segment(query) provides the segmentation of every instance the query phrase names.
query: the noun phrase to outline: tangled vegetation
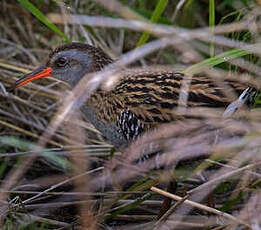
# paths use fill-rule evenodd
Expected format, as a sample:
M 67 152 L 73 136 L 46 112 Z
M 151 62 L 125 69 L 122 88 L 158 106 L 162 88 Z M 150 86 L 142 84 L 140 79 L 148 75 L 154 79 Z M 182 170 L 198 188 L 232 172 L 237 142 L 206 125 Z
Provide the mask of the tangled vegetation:
M 72 90 L 65 84 L 53 78 L 41 79 L 9 93 L 8 88 L 21 76 L 43 63 L 50 51 L 60 44 L 72 41 L 84 42 L 100 48 L 116 61 L 116 68 L 133 67 L 168 68 L 181 71 L 189 76 L 196 74 L 205 74 L 221 82 L 231 77 L 260 89 L 261 57 L 261 1 L 241 0 L 213 1 L 193 0 L 170 1 L 166 0 L 79 0 L 75 1 L 45 0 L 34 1 L 22 0 L 2 0 L 0 4 L 0 133 L 0 171 L 1 229 L 161 229 L 250 229 L 257 230 L 261 228 L 261 170 L 261 131 L 260 94 L 256 98 L 252 110 L 242 110 L 225 120 L 223 111 L 211 108 L 187 109 L 186 114 L 191 115 L 186 120 L 174 122 L 147 133 L 129 146 L 125 152 L 119 152 L 106 142 L 101 134 L 81 116 L 80 109 L 82 103 L 94 85 L 88 84 L 79 86 Z M 96 87 L 105 81 L 111 88 L 119 76 L 106 70 L 96 75 Z M 164 197 L 170 197 L 174 202 L 169 211 L 157 221 L 156 217 Z M 174 179 L 179 183 L 175 194 L 165 191 L 165 184 Z M 137 160 L 147 152 L 163 152 L 142 163 Z M 157 163 L 166 167 L 157 168 Z

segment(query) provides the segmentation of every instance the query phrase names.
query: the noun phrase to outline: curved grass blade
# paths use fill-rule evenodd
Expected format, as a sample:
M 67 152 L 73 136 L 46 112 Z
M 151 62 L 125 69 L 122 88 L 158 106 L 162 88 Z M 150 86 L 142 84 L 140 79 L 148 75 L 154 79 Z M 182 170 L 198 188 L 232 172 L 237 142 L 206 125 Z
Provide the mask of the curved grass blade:
M 154 11 L 150 20 L 150 22 L 155 23 L 158 21 L 161 15 L 165 9 L 168 3 L 168 0 L 160 0 L 157 5 Z M 145 31 L 140 38 L 139 43 L 138 41 L 137 47 L 141 46 L 146 43 L 146 42 L 149 38 L 150 37 L 150 33 Z
M 3 136 L 4 137 L 0 137 L 0 142 L 1 144 L 15 147 L 24 151 L 29 151 L 36 148 L 36 146 L 35 144 L 28 141 L 25 141 L 15 137 L 11 137 Z M 59 167 L 63 169 L 67 169 L 71 168 L 71 163 L 65 158 L 61 156 L 56 156 L 58 155 L 54 153 L 56 152 L 49 151 L 48 149 L 43 149 L 43 151 L 39 152 L 39 156 L 41 156 L 45 158 L 51 162 L 55 164 Z
M 65 41 L 70 42 L 72 41 L 55 25 L 48 20 L 45 15 L 30 2 L 27 0 L 17 0 L 19 3 L 29 11 L 40 21 L 53 31 L 60 35 Z
M 107 221 L 122 213 L 126 212 L 138 206 L 144 202 L 154 196 L 153 195 L 153 194 L 149 192 L 143 196 L 133 201 L 126 204 L 120 206 L 114 209 L 114 211 L 112 213 L 105 217 L 105 221 Z
M 256 49 L 254 48 L 260 49 L 261 47 L 261 43 L 259 43 L 257 44 L 246 47 L 248 48 L 245 50 L 243 48 L 239 49 L 233 49 L 226 52 L 220 54 L 216 56 L 206 59 L 199 63 L 193 65 L 185 69 L 183 72 L 184 73 L 188 75 L 191 75 L 199 73 L 203 71 L 204 69 L 216 66 L 216 65 L 229 61 L 229 60 L 244 56 L 253 53 L 250 51 Z

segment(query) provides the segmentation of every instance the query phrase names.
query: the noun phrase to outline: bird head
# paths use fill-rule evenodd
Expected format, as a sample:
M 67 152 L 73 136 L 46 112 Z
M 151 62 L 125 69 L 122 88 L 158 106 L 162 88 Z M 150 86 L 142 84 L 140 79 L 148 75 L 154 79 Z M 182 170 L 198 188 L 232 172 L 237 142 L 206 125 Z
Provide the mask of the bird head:
M 112 63 L 112 59 L 101 50 L 92 46 L 82 43 L 70 43 L 57 47 L 54 51 L 50 53 L 49 57 L 46 63 L 30 73 L 25 75 L 11 86 L 10 90 L 26 84 L 30 82 L 38 79 L 47 77 L 51 76 L 55 78 L 66 82 L 73 87 L 78 83 L 85 74 L 93 72 L 97 72 L 107 65 Z

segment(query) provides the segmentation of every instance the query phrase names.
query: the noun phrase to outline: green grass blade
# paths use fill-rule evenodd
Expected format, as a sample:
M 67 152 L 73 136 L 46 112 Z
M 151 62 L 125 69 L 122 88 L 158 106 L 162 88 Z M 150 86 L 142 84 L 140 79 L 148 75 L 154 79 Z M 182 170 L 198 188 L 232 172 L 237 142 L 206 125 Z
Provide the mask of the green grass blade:
M 152 23 L 156 23 L 159 19 L 161 15 L 165 9 L 168 3 L 168 0 L 160 0 L 157 5 L 152 15 L 150 20 Z M 145 31 L 140 38 L 139 43 L 138 41 L 137 47 L 141 46 L 146 43 L 150 36 L 150 33 Z
M 72 41 L 55 25 L 48 20 L 45 15 L 30 2 L 27 0 L 16 0 L 31 13 L 40 21 L 53 31 L 60 35 L 60 36 L 68 42 Z
M 149 192 L 150 193 L 148 193 L 141 197 L 135 200 L 134 201 L 122 206 L 118 209 L 115 211 L 114 211 L 109 215 L 105 217 L 105 221 L 107 221 L 122 213 L 126 212 L 138 206 L 144 202 L 144 201 L 149 199 L 154 196 L 153 195 L 153 194 Z
M 232 198 L 233 199 L 228 199 L 226 200 L 221 208 L 218 209 L 223 212 L 227 212 L 231 211 L 231 208 L 232 210 L 234 206 L 240 203 L 240 200 L 242 200 L 244 196 L 242 192 L 239 192 L 236 197 Z M 222 183 L 221 185 L 223 185 Z
M 3 136 L 4 137 L 0 137 L 0 144 L 11 146 L 15 147 L 24 151 L 29 151 L 33 149 L 36 149 L 37 146 L 33 143 L 19 139 L 15 137 L 11 137 Z M 44 157 L 51 162 L 64 169 L 68 169 L 71 168 L 71 163 L 65 158 L 61 156 L 57 156 L 54 152 L 48 150 L 48 149 L 44 149 L 38 154 L 43 157 Z
M 237 49 L 233 49 L 226 52 L 220 54 L 214 57 L 209 58 L 201 62 L 191 66 L 187 68 L 183 71 L 186 74 L 191 75 L 199 73 L 203 71 L 204 69 L 215 66 L 222 63 L 226 62 L 229 60 L 244 56 L 253 53 L 249 50 Z M 261 43 L 259 43 L 252 46 L 251 45 L 251 49 L 257 48 L 259 47 L 260 48 Z
M 4 178 L 3 175 L 5 171 L 7 168 L 7 163 L 4 161 L 3 160 L 0 164 L 0 179 Z
M 214 29 L 215 23 L 215 0 L 209 0 L 209 26 L 213 32 Z M 212 41 L 210 44 L 210 57 L 213 57 L 214 55 L 214 44 Z

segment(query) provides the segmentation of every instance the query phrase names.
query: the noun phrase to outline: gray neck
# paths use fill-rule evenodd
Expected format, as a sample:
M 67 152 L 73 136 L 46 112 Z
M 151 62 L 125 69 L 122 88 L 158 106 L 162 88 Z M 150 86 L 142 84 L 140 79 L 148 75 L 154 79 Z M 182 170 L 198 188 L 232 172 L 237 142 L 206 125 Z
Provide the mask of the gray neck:
M 109 143 L 113 145 L 116 149 L 120 150 L 124 150 L 128 144 L 128 141 L 127 141 L 119 127 L 113 121 L 109 122 L 104 122 L 99 119 L 97 114 L 97 110 L 94 106 L 87 102 L 81 109 L 82 113 L 83 113 L 85 118 L 98 130 L 103 134 Z

